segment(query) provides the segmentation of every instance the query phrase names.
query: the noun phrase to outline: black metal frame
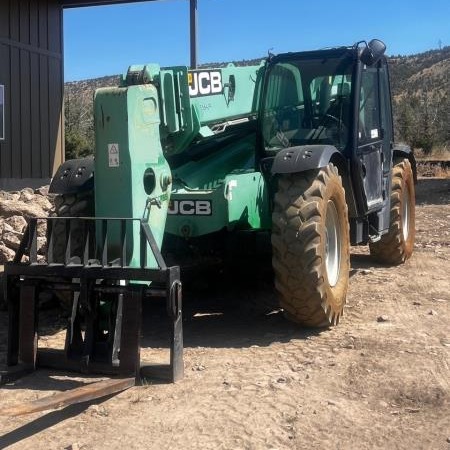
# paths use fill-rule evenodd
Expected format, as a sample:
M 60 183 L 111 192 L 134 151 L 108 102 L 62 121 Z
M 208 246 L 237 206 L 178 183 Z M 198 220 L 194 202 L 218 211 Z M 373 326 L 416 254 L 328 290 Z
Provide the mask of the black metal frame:
M 48 367 L 56 369 L 113 375 L 134 376 L 139 383 L 142 377 L 164 377 L 173 382 L 180 380 L 183 376 L 182 293 L 179 266 L 167 267 L 147 222 L 141 219 L 115 218 L 53 218 L 30 218 L 18 250 L 13 261 L 5 265 L 5 297 L 8 301 L 9 319 L 7 358 L 7 370 L 0 373 L 0 384 L 11 381 L 39 367 Z M 171 321 L 170 354 L 170 366 L 140 366 L 140 345 L 142 300 L 156 298 L 166 298 L 167 312 Z M 42 289 L 73 291 L 72 315 L 69 320 L 64 350 L 38 349 L 38 295 Z M 110 331 L 109 346 L 99 339 L 100 326 L 96 316 L 101 298 L 103 304 L 114 299 L 116 307 L 115 323 Z M 127 266 L 127 222 L 140 221 L 140 268 Z M 66 237 L 65 263 L 55 263 L 53 257 L 54 224 L 56 220 L 65 222 Z M 108 229 L 111 222 L 119 223 L 121 256 L 111 262 L 108 257 Z M 47 225 L 47 249 L 43 262 L 38 262 L 37 239 L 38 221 L 45 221 Z M 71 238 L 74 221 L 83 229 L 83 255 L 74 258 L 71 251 Z M 148 246 L 159 267 L 153 268 L 146 267 Z M 80 315 L 80 309 L 84 310 L 85 329 L 83 334 Z M 99 231 L 100 244 L 96 242 L 96 227 Z M 89 258 L 95 252 L 99 259 Z M 21 261 L 28 255 L 28 262 Z M 126 280 L 124 285 L 119 280 Z

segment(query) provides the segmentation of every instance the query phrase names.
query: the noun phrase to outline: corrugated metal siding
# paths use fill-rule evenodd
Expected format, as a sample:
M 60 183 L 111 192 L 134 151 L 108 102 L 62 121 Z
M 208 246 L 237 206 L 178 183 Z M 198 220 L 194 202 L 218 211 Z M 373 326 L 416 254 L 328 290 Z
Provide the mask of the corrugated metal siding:
M 0 84 L 5 85 L 5 141 L 0 141 L 0 188 L 7 186 L 15 179 L 20 186 L 20 179 L 26 184 L 31 179 L 49 179 L 62 161 L 64 149 L 62 117 L 63 89 L 62 8 L 59 0 L 1 0 L 0 5 Z

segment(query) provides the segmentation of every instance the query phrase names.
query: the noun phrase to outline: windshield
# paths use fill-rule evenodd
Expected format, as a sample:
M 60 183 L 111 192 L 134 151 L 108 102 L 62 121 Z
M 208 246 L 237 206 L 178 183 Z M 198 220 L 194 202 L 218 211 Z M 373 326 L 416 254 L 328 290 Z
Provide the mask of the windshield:
M 264 106 L 262 113 L 262 132 L 266 151 L 277 151 L 283 148 L 299 145 L 312 144 L 331 144 L 342 150 L 347 144 L 351 112 L 352 59 L 346 54 L 339 58 L 325 58 L 303 59 L 299 58 L 274 64 L 269 70 L 265 93 Z

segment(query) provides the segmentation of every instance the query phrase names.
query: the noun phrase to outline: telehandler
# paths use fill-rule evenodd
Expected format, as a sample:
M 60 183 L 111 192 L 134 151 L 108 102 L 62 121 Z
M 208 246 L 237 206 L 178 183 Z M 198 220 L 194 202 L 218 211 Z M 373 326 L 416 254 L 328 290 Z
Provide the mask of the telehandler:
M 66 161 L 55 175 L 50 190 L 56 194 L 57 217 L 47 218 L 48 251 L 43 261 L 37 261 L 36 238 L 40 220 L 31 220 L 14 262 L 5 266 L 6 290 L 10 313 L 7 380 L 24 370 L 33 370 L 37 365 L 140 377 L 139 344 L 142 300 L 165 296 L 172 325 L 170 378 L 175 381 L 183 376 L 182 312 L 180 266 L 238 261 L 240 248 L 257 253 L 260 236 L 267 236 L 271 245 L 275 285 L 285 317 L 305 327 L 325 327 L 337 324 L 343 312 L 349 280 L 349 245 L 369 245 L 372 257 L 383 264 L 400 264 L 412 255 L 414 236 L 416 162 L 409 147 L 394 144 L 388 67 L 383 43 L 376 39 L 346 47 L 271 56 L 257 66 L 189 69 L 185 67 L 160 68 L 157 64 L 130 66 L 119 87 L 98 89 L 94 99 L 96 142 L 95 158 Z M 38 349 L 36 335 L 37 300 L 40 291 L 47 289 L 70 297 L 71 313 L 64 352 Z

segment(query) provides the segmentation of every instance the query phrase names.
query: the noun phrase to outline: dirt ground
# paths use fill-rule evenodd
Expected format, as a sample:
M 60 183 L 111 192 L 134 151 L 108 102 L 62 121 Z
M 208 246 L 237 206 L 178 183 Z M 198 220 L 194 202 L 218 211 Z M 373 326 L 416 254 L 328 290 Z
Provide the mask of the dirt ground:
M 177 384 L 147 384 L 94 403 L 82 404 L 55 411 L 14 418 L 2 417 L 0 421 L 0 447 L 15 449 L 215 449 L 415 449 L 450 450 L 450 179 L 420 179 L 417 188 L 416 246 L 414 255 L 404 266 L 388 268 L 372 264 L 366 248 L 352 248 L 350 289 L 344 317 L 338 327 L 318 332 L 300 329 L 286 321 L 276 305 L 270 278 L 262 274 L 247 285 L 229 285 L 186 294 L 184 314 L 185 360 L 185 378 Z M 79 385 L 80 379 L 40 370 L 36 373 L 1 388 L 1 407 L 45 396 Z M 159 360 L 167 356 L 157 323 L 159 315 L 147 310 L 142 355 L 144 359 Z M 7 315 L 0 312 L 0 362 L 4 362 Z M 42 346 L 62 342 L 62 333 L 51 333 L 41 338 Z

